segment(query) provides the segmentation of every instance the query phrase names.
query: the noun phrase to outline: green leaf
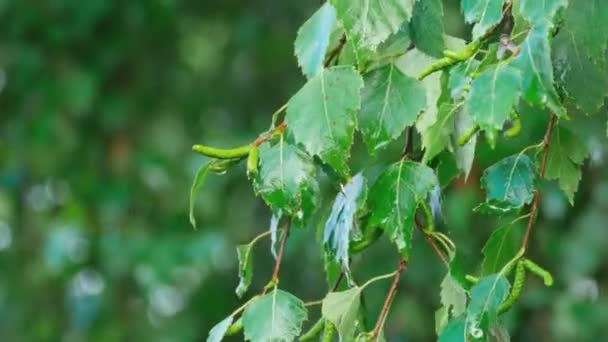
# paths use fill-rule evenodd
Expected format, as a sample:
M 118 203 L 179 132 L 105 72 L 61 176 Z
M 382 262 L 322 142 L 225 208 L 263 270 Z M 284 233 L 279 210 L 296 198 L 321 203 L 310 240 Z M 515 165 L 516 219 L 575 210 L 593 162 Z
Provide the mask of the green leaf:
M 490 329 L 496 325 L 497 321 L 499 307 L 509 294 L 510 285 L 504 276 L 500 274 L 497 274 L 481 278 L 478 284 L 473 287 L 471 291 L 471 300 L 467 309 L 465 325 L 465 331 L 473 337 L 478 338 L 487 337 Z
M 521 51 L 517 57 L 511 64 L 521 71 L 522 79 L 522 97 L 530 104 L 548 108 L 560 117 L 566 117 L 566 113 L 560 101 L 553 84 L 554 83 L 553 70 L 551 59 L 551 52 L 548 40 L 548 28 L 543 26 L 532 28 L 523 44 L 522 42 Z
M 408 258 L 411 245 L 415 213 L 420 204 L 426 202 L 429 194 L 439 183 L 432 169 L 420 163 L 403 160 L 389 166 L 380 176 L 370 190 L 368 201 L 372 214 L 369 221 L 370 225 L 380 227 L 386 231 L 389 237 L 397 246 L 404 258 Z
M 348 33 L 349 39 L 357 41 L 359 46 L 373 50 L 391 35 L 399 30 L 403 22 L 409 21 L 415 0 L 330 0 L 330 3 L 334 5 L 337 11 L 339 17 Z
M 276 213 L 281 210 L 291 216 L 306 218 L 313 210 L 316 204 L 316 195 L 318 188 L 315 178 L 315 168 L 311 158 L 305 153 L 292 145 L 281 142 L 273 146 L 267 144 L 260 146 L 260 164 L 258 176 L 254 179 L 254 189 Z
M 351 67 L 339 66 L 324 70 L 318 75 L 311 79 L 289 100 L 286 118 L 290 130 L 293 134 L 297 143 L 302 144 L 309 154 L 318 156 L 344 177 L 350 172 L 347 163 L 353 141 L 353 135 L 356 124 L 356 113 L 360 107 L 360 91 L 363 86 L 363 81 L 360 75 Z
M 307 318 L 307 311 L 302 301 L 298 298 L 287 292 L 276 289 L 275 290 L 255 300 L 247 306 L 242 317 L 245 339 L 254 342 L 276 342 L 293 341 L 301 332 L 302 324 Z
M 462 0 L 462 10 L 467 23 L 477 22 L 473 28 L 473 41 L 485 35 L 490 29 L 501 21 L 502 17 L 503 8 L 505 0 Z
M 431 160 L 447 147 L 450 142 L 450 137 L 454 129 L 454 118 L 456 114 L 462 107 L 460 104 L 455 104 L 443 102 L 439 108 L 437 121 L 432 125 L 429 128 L 423 137 L 423 145 L 426 146 L 425 153 L 423 159 L 423 164 Z
M 325 55 L 328 49 L 331 34 L 336 21 L 336 12 L 333 6 L 326 2 L 312 17 L 305 22 L 299 30 L 295 43 L 295 53 L 298 59 L 298 63 L 302 69 L 303 73 L 309 78 L 316 76 L 322 71 Z
M 489 275 L 499 273 L 506 264 L 516 255 L 520 248 L 524 233 L 524 227 L 518 224 L 509 224 L 494 231 L 486 243 L 483 249 L 484 258 L 482 262 L 481 271 L 482 275 Z
M 480 62 L 475 59 L 470 59 L 451 68 L 449 72 L 449 79 L 448 83 L 452 98 L 455 100 L 459 100 L 463 98 L 466 94 L 465 90 L 469 87 L 472 80 L 472 74 L 479 66 Z
M 455 278 L 448 272 L 444 278 L 440 286 L 441 287 L 440 296 L 441 300 L 441 304 L 447 309 L 449 317 L 457 317 L 464 313 L 466 308 L 467 299 L 467 295 L 465 290 Z
M 235 291 L 238 297 L 241 298 L 245 294 L 249 287 L 251 283 L 253 274 L 253 265 L 252 258 L 253 260 L 252 244 L 246 244 L 237 246 L 237 255 L 239 263 L 239 268 L 238 273 L 239 279 L 239 283 Z
M 544 26 L 551 27 L 553 23 L 553 19 L 557 10 L 568 5 L 568 0 L 545 0 L 541 1 L 537 0 L 521 0 L 520 9 L 521 15 L 534 26 Z M 572 0 L 576 2 L 578 0 Z
M 323 242 L 329 246 L 335 257 L 341 264 L 344 269 L 348 270 L 350 237 L 354 229 L 356 216 L 359 207 L 364 203 L 367 195 L 365 178 L 359 173 L 352 178 L 350 182 L 343 187 L 342 191 L 338 192 L 333 204 L 331 213 L 325 225 Z
M 483 130 L 501 130 L 513 107 L 519 101 L 522 76 L 518 70 L 510 66 L 504 64 L 500 64 L 495 67 L 484 71 L 479 77 L 472 82 L 470 94 L 466 101 L 465 105 L 466 111 Z
M 465 174 L 465 180 L 467 180 L 473 165 L 477 140 L 477 134 L 473 135 L 465 145 L 461 146 L 456 142 L 459 138 L 472 129 L 475 124 L 474 120 L 469 115 L 463 111 L 458 111 L 455 117 L 454 132 L 453 136 L 454 154 L 457 166 Z
M 608 11 L 608 6 L 597 4 L 597 10 L 590 10 L 589 5 L 595 4 L 595 0 L 577 1 L 570 4 L 564 13 L 564 22 L 552 43 L 554 52 L 553 57 L 557 78 L 561 87 L 574 102 L 575 107 L 579 109 L 583 114 L 596 114 L 604 104 L 604 100 L 608 95 L 608 58 L 601 53 L 607 49 L 604 42 L 608 41 L 608 13 L 601 14 Z M 602 24 L 590 25 L 590 23 L 597 23 L 598 17 L 604 16 Z M 589 35 L 594 35 L 591 42 Z
M 443 57 L 443 51 L 445 50 L 444 29 L 443 20 L 444 14 L 442 0 L 418 0 L 414 6 L 413 15 L 411 22 L 411 27 L 412 39 L 418 49 L 432 56 L 439 58 Z
M 340 336 L 340 340 L 345 341 L 350 341 L 354 335 L 355 331 L 356 323 L 360 305 L 360 300 L 361 288 L 355 287 L 348 290 L 339 292 L 330 292 L 324 299 L 322 303 L 322 316 L 334 324 Z
M 192 183 L 190 191 L 189 219 L 190 222 L 194 229 L 196 227 L 196 220 L 194 214 L 194 210 L 197 194 L 204 184 L 207 178 L 212 162 L 210 161 L 200 167 L 195 176 Z
M 572 133 L 564 128 L 558 127 L 553 132 L 549 147 L 546 172 L 545 177 L 551 180 L 558 180 L 559 185 L 566 195 L 571 205 L 574 203 L 574 196 L 578 188 L 578 185 L 581 178 L 581 173 L 580 166 L 590 153 L 584 143 L 576 136 Z
M 222 340 L 233 321 L 233 316 L 229 316 L 214 326 L 209 333 L 208 337 L 206 341 L 209 342 L 219 342 Z
M 406 127 L 414 124 L 418 115 L 424 108 L 426 103 L 425 90 L 421 82 L 405 75 L 391 63 L 385 67 L 373 71 L 365 76 L 365 86 L 362 92 L 362 105 L 359 117 L 359 124 L 361 132 L 371 154 L 373 155 L 384 146 L 400 135 Z
M 438 342 L 467 342 L 468 340 L 467 335 L 465 329 L 465 315 L 456 319 L 449 321 L 447 325 L 443 330 L 443 331 L 439 337 Z
M 503 159 L 485 170 L 481 179 L 482 186 L 486 191 L 486 202 L 482 205 L 480 209 L 487 209 L 500 212 L 506 212 L 514 209 L 518 209 L 532 202 L 536 190 L 537 174 L 536 168 L 533 161 L 526 154 L 518 154 Z

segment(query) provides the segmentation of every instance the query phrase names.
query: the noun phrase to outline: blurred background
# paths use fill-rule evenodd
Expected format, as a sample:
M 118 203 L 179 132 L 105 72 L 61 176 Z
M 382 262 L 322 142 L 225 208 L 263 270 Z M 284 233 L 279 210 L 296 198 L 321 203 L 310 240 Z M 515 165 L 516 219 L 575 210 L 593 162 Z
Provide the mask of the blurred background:
M 235 245 L 247 242 L 268 227 L 270 212 L 253 193 L 242 166 L 222 176 L 210 176 L 195 208 L 200 228 L 193 230 L 187 218 L 189 188 L 193 175 L 205 159 L 190 152 L 193 142 L 228 147 L 249 142 L 269 126 L 271 113 L 285 102 L 304 82 L 292 52 L 297 29 L 320 5 L 317 0 L 297 1 L 58 0 L 2 0 L 0 10 L 0 341 L 202 341 L 210 328 L 240 305 L 233 291 L 238 283 Z M 584 136 L 591 152 L 573 208 L 554 183 L 543 184 L 542 210 L 531 248 L 531 257 L 555 273 L 556 285 L 547 290 L 538 279 L 529 280 L 519 306 L 504 316 L 514 341 L 588 341 L 608 334 L 608 173 L 605 107 L 601 114 L 581 121 L 576 116 L 567 125 Z M 468 182 L 458 181 L 444 192 L 445 229 L 465 254 L 468 269 L 472 274 L 481 259 L 481 247 L 498 223 L 472 210 L 483 198 L 477 181 L 484 167 L 542 138 L 548 114 L 528 109 L 522 134 L 515 140 L 501 140 L 496 151 L 478 148 L 479 159 Z M 417 236 L 410 265 L 387 323 L 386 334 L 389 341 L 430 341 L 434 339 L 434 312 L 439 306 L 439 284 L 446 270 L 421 238 Z M 321 299 L 326 292 L 322 253 L 314 227 L 292 232 L 282 270 L 281 287 L 308 301 Z M 393 270 L 397 265 L 394 248 L 384 240 L 353 261 L 354 277 L 361 280 Z M 258 292 L 269 279 L 273 263 L 266 240 L 256 248 L 254 281 L 249 294 Z M 373 324 L 390 284 L 383 281 L 365 291 L 366 308 Z M 456 1 L 445 1 L 447 33 L 467 39 Z M 368 158 L 363 148 L 355 148 L 354 163 Z M 311 308 L 309 315 L 316 320 L 319 308 Z

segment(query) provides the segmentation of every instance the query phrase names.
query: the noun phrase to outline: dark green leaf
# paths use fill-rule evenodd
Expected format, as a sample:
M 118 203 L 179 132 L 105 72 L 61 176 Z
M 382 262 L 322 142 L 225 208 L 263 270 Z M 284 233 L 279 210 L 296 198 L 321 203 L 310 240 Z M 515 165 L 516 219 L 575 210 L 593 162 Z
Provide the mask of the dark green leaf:
M 497 229 L 493 232 L 483 248 L 484 260 L 483 258 L 481 269 L 482 275 L 489 275 L 499 273 L 504 266 L 516 255 L 520 248 L 524 233 L 524 227 L 518 224 L 510 224 Z
M 323 68 L 324 58 L 328 48 L 332 31 L 336 21 L 336 12 L 333 6 L 326 2 L 312 17 L 305 22 L 299 30 L 295 43 L 295 52 L 300 66 L 304 74 L 309 78 L 313 77 L 320 73 Z
M 482 205 L 482 209 L 487 209 L 502 212 L 521 208 L 532 201 L 536 190 L 537 172 L 533 161 L 526 154 L 518 154 L 503 159 L 485 170 L 481 179 L 482 186 L 486 191 L 486 202 Z
M 300 334 L 303 322 L 307 319 L 307 311 L 302 301 L 298 298 L 287 292 L 276 289 L 275 290 L 261 297 L 254 300 L 245 310 L 242 317 L 244 329 L 244 335 L 246 340 L 254 342 L 285 342 L 292 341 Z
M 580 167 L 586 157 L 590 154 L 584 143 L 575 135 L 564 128 L 558 127 L 553 133 L 549 147 L 546 174 L 546 179 L 555 179 L 559 181 L 559 186 L 567 196 L 570 204 L 574 204 L 574 196 L 578 188 L 578 184 L 581 178 L 581 172 Z
M 322 316 L 335 325 L 342 341 L 349 341 L 353 338 L 355 331 L 356 323 L 360 305 L 360 300 L 361 288 L 355 287 L 348 290 L 340 292 L 330 292 L 323 301 L 322 306 Z
M 259 172 L 254 182 L 254 189 L 274 211 L 282 210 L 291 216 L 300 217 L 305 217 L 313 211 L 316 203 L 316 194 L 318 187 L 315 178 L 315 168 L 310 157 L 305 153 L 292 145 L 281 142 L 273 146 L 264 145 L 260 147 L 260 163 Z
M 237 246 L 237 253 L 239 264 L 239 269 L 238 273 L 239 279 L 239 283 L 235 291 L 238 297 L 241 298 L 245 294 L 249 287 L 251 283 L 253 274 L 253 261 L 252 263 L 253 256 L 252 249 L 253 245 L 249 244 Z
M 443 51 L 445 50 L 444 31 L 443 19 L 444 17 L 443 5 L 441 0 L 418 0 L 414 6 L 413 15 L 411 22 L 411 27 L 412 39 L 418 49 L 432 56 L 439 58 L 443 57 Z
M 451 68 L 449 72 L 449 86 L 451 93 L 451 95 L 454 100 L 458 100 L 462 99 L 465 95 L 465 91 L 469 87 L 472 80 L 472 74 L 479 66 L 480 62 L 475 59 L 470 59 L 469 61 L 459 64 Z
M 510 285 L 503 275 L 497 274 L 481 278 L 478 284 L 473 287 L 471 291 L 471 300 L 467 309 L 465 325 L 465 331 L 474 338 L 487 338 L 490 329 L 496 325 L 499 307 L 509 294 Z
M 385 230 L 391 240 L 395 242 L 404 258 L 408 258 L 411 247 L 411 241 L 416 210 L 420 204 L 426 202 L 430 192 L 438 186 L 438 181 L 432 169 L 420 163 L 403 160 L 388 167 L 371 188 L 368 198 L 368 203 L 372 212 L 369 224 L 373 226 L 378 226 Z
M 204 184 L 207 178 L 212 162 L 208 162 L 201 166 L 197 172 L 192 183 L 190 191 L 189 220 L 194 229 L 196 227 L 196 220 L 194 214 L 194 210 L 196 198 L 198 192 Z
M 448 322 L 448 323 L 439 337 L 438 342 L 468 342 L 467 335 L 465 329 L 465 315 L 459 317 Z
M 359 117 L 359 123 L 361 132 L 371 154 L 373 154 L 401 134 L 406 127 L 411 125 L 415 122 L 418 115 L 424 108 L 426 103 L 425 90 L 421 82 L 405 75 L 391 63 L 387 66 L 373 71 L 365 76 L 365 86 L 362 93 L 362 106 Z
M 212 328 L 206 341 L 209 342 L 219 342 L 222 340 L 233 321 L 233 316 L 228 317 L 217 324 Z
M 353 67 L 338 66 L 327 69 L 308 81 L 289 101 L 286 118 L 290 130 L 293 134 L 296 141 L 303 146 L 310 154 L 318 156 L 342 175 L 346 176 L 348 172 L 347 162 L 353 140 L 353 135 L 356 123 L 356 113 L 360 107 L 360 91 L 363 85 L 363 80 Z
M 500 64 L 495 67 L 484 71 L 479 77 L 472 82 L 470 94 L 465 103 L 465 110 L 483 130 L 501 130 L 513 107 L 518 101 L 520 96 L 521 82 L 522 77 L 518 70 L 510 66 L 504 64 Z
M 473 39 L 475 40 L 485 35 L 492 27 L 500 22 L 502 18 L 503 7 L 505 0 L 462 0 L 462 10 L 467 23 L 477 22 L 473 28 Z
M 454 118 L 457 112 L 462 108 L 461 104 L 455 104 L 444 102 L 439 108 L 437 120 L 434 124 L 429 127 L 427 134 L 423 136 L 423 145 L 426 146 L 423 162 L 427 162 L 432 159 L 447 147 L 450 142 L 450 137 L 454 129 Z

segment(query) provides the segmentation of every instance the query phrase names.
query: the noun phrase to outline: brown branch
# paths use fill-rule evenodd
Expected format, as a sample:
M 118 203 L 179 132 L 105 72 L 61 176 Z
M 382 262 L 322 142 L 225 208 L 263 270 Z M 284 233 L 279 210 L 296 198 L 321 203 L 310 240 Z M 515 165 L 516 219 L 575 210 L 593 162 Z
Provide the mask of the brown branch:
M 376 341 L 388 315 L 391 305 L 396 295 L 402 273 L 406 270 L 407 266 L 407 262 L 404 258 L 400 258 L 400 262 L 395 274 L 394 279 L 380 314 L 375 326 L 371 337 L 371 341 Z
M 543 152 L 541 165 L 540 170 L 540 177 L 544 178 L 546 170 L 548 158 L 549 145 L 550 145 L 552 133 L 557 119 L 556 113 L 551 113 L 551 115 L 544 138 L 543 143 Z M 537 189 L 536 193 L 535 193 L 530 212 L 529 218 L 525 235 L 521 246 L 524 251 L 526 250 L 529 242 L 533 226 L 536 218 L 538 214 L 538 207 L 540 199 L 540 189 Z
M 425 239 L 430 245 L 436 254 L 445 266 L 449 268 L 449 262 L 446 257 L 441 250 L 437 245 L 434 239 L 426 233 L 422 224 L 416 216 L 415 223 L 416 227 L 420 230 Z
M 289 235 L 291 224 L 291 220 L 288 220 L 284 232 L 284 236 L 282 240 L 275 264 L 274 270 L 271 279 L 270 284 L 277 284 L 279 280 L 279 275 L 285 248 Z M 263 289 L 262 295 L 265 295 L 270 287 L 268 285 Z
M 342 36 L 339 41 L 337 46 L 333 49 L 330 52 L 324 64 L 325 68 L 329 67 L 333 61 L 333 60 L 337 58 L 344 46 L 346 42 L 346 35 L 342 35 Z

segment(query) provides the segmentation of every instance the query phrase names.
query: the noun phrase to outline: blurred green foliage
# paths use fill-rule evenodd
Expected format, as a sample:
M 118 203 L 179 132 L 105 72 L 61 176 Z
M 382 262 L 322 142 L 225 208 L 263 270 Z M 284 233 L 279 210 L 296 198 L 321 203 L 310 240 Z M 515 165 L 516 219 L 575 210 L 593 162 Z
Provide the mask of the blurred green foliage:
M 130 1 L 0 0 L 0 201 L 0 341 L 201 341 L 210 329 L 238 305 L 234 290 L 238 282 L 235 245 L 246 242 L 268 227 L 270 212 L 253 194 L 243 166 L 225 176 L 211 176 L 197 203 L 198 230 L 191 230 L 187 213 L 190 181 L 204 159 L 190 152 L 190 145 L 199 142 L 225 147 L 249 142 L 270 124 L 270 115 L 304 83 L 292 53 L 296 30 L 319 5 L 318 1 L 216 1 L 136 0 Z M 520 305 L 506 316 L 514 340 L 588 341 L 608 334 L 608 233 L 608 168 L 604 110 L 601 116 L 572 119 L 569 126 L 586 138 L 593 155 L 584 170 L 582 183 L 573 208 L 554 183 L 544 183 L 540 219 L 531 248 L 532 257 L 554 273 L 557 285 L 547 291 L 538 280 L 528 282 Z M 496 150 L 478 149 L 479 161 L 467 183 L 460 181 L 445 191 L 444 208 L 447 222 L 440 228 L 449 231 L 463 252 L 471 272 L 491 231 L 499 225 L 492 218 L 471 211 L 482 199 L 478 182 L 481 171 L 494 162 L 521 149 L 531 139 L 541 140 L 547 113 L 523 118 L 524 130 L 518 139 L 501 141 Z M 386 326 L 388 341 L 424 341 L 434 339 L 434 310 L 439 306 L 438 288 L 445 269 L 421 238 L 417 236 L 410 265 Z M 326 291 L 320 248 L 313 229 L 295 231 L 289 243 L 282 273 L 282 287 L 306 301 L 323 298 Z M 384 241 L 353 261 L 352 269 L 357 280 L 393 270 L 396 265 L 393 249 Z M 253 292 L 260 290 L 271 273 L 273 261 L 267 244 L 261 244 L 254 260 Z M 456 2 L 445 1 L 447 32 L 461 37 L 464 28 Z M 367 310 L 380 308 L 389 284 L 380 282 L 364 294 Z M 354 169 L 367 155 L 359 139 L 353 158 Z M 318 308 L 311 308 L 311 316 L 318 316 Z

